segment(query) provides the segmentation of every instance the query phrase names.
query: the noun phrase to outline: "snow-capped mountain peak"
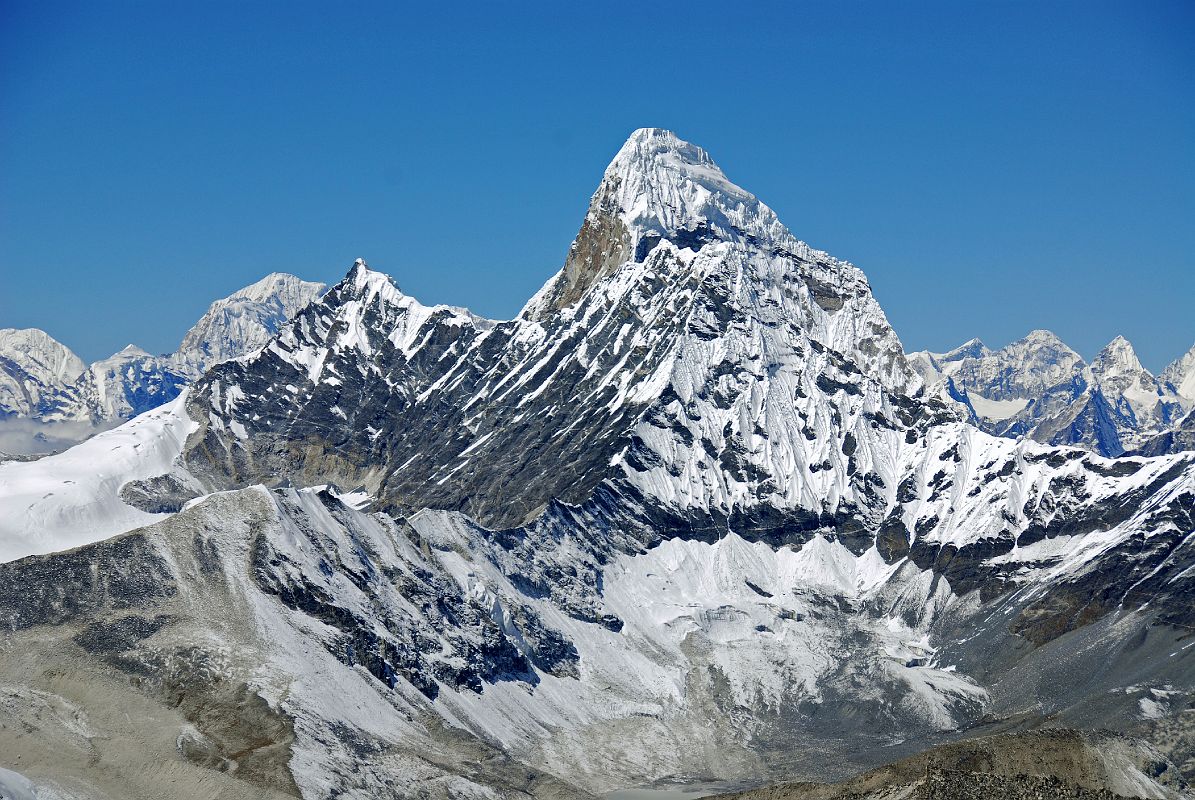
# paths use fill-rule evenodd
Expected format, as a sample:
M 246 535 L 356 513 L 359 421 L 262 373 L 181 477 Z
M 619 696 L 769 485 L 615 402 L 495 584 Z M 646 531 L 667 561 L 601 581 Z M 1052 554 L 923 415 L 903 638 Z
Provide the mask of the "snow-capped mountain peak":
M 1141 364 L 1132 345 L 1125 337 L 1118 335 L 1109 344 L 1105 346 L 1091 363 L 1092 372 L 1101 380 L 1116 377 L 1125 377 L 1152 376 Z
M 1079 450 L 993 437 L 966 423 L 915 378 L 861 271 L 800 244 L 757 199 L 727 181 L 705 152 L 655 128 L 635 132 L 608 169 L 565 265 L 517 319 L 491 324 L 457 308 L 422 305 L 359 258 L 343 280 L 282 325 L 262 348 L 208 369 L 175 405 L 135 420 L 66 459 L 0 468 L 0 514 L 35 553 L 171 514 L 153 529 L 9 568 L 1 587 L 63 574 L 70 594 L 10 592 L 0 599 L 0 617 L 24 627 L 58 624 L 106 670 L 169 670 L 168 698 L 203 696 L 212 680 L 253 699 L 252 720 L 276 712 L 285 725 L 260 738 L 303 796 L 386 796 L 390 786 L 437 782 L 455 797 L 575 796 L 565 788 L 537 792 L 530 766 L 596 792 L 683 774 L 735 779 L 767 773 L 794 740 L 820 743 L 819 763 L 971 730 L 985 719 L 1093 718 L 1111 702 L 1136 704 L 1140 680 L 1167 687 L 1190 677 L 1179 639 L 1193 625 L 1191 507 L 1195 465 L 1187 456 L 1109 461 Z M 948 366 L 992 389 L 992 415 L 1026 400 L 1022 378 L 1108 405 L 1082 381 L 1086 365 L 1051 334 L 1039 331 L 995 353 L 973 341 Z M 196 722 L 183 731 L 207 764 L 242 763 L 237 776 L 256 774 L 241 742 L 225 742 Z M 454 778 L 462 768 L 479 780 L 500 759 L 519 771 L 518 781 L 484 792 Z M 1077 673 L 1082 694 L 1041 704 L 1039 686 L 1062 682 Z M 62 653 L 39 629 L 22 639 L 52 664 Z M 119 476 L 93 475 L 90 453 L 107 459 Z
M 1025 341 L 1039 343 L 1047 343 L 1058 346 L 1065 346 L 1062 340 L 1054 333 L 1047 329 L 1033 329 L 1022 339 Z
M 68 348 L 41 330 L 36 328 L 24 329 L 0 328 L 0 357 L 17 358 L 40 376 L 47 380 L 58 381 L 70 379 L 81 373 L 86 366 L 83 361 Z
M 234 301 L 247 301 L 259 303 L 275 303 L 286 306 L 293 306 L 306 303 L 326 287 L 320 283 L 305 281 L 290 273 L 273 272 L 259 280 L 237 291 L 220 301 L 213 302 L 212 307 L 219 307 Z
M 980 358 L 990 355 L 992 351 L 977 337 L 969 340 L 963 344 L 945 353 L 936 355 L 936 360 L 944 362 L 952 362 L 961 360 L 964 358 Z
M 663 131 L 648 128 L 633 135 L 607 169 L 563 268 L 514 321 L 484 324 L 459 309 L 422 306 L 362 263 L 283 331 L 259 356 L 209 374 L 196 388 L 190 408 L 209 418 L 214 441 L 195 458 L 222 462 L 197 468 L 264 476 L 268 461 L 261 444 L 304 431 L 313 453 L 336 430 L 340 485 L 364 486 L 385 502 L 466 509 L 486 525 L 518 525 L 555 500 L 582 501 L 604 480 L 665 501 L 674 513 L 722 516 L 750 508 L 799 505 L 820 509 L 835 475 L 889 465 L 874 463 L 864 440 L 896 433 L 872 433 L 871 415 L 897 416 L 889 391 L 915 391 L 921 386 L 860 270 L 801 244 L 761 202 L 725 178 L 706 152 Z M 861 483 L 834 496 L 859 498 L 874 506 L 879 495 Z M 492 491 L 494 480 L 519 485 L 517 495 Z M 761 447 L 758 430 L 770 430 L 770 444 Z M 473 486 L 471 476 L 486 476 L 487 486 Z
M 326 290 L 325 284 L 304 281 L 291 274 L 276 272 L 212 304 L 202 318 L 187 332 L 172 359 L 172 367 L 193 379 L 215 364 L 253 351 L 264 345 L 278 330 L 282 324 Z
M 30 416 L 37 413 L 45 402 L 62 386 L 79 376 L 86 368 L 86 364 L 68 348 L 40 329 L 20 329 L 0 328 L 0 418 L 10 415 Z
M 605 173 L 597 195 L 607 194 L 616 202 L 624 221 L 630 226 L 665 234 L 692 229 L 704 223 L 714 227 L 726 238 L 756 220 L 768 225 L 776 223 L 776 216 L 753 195 L 730 181 L 703 148 L 679 139 L 672 131 L 645 127 L 634 132 L 613 159 Z
M 136 358 L 140 357 L 151 356 L 149 352 L 134 344 L 130 343 L 120 350 L 108 358 L 113 359 L 117 359 Z
M 420 305 L 418 301 L 402 292 L 397 283 L 390 275 L 371 269 L 363 258 L 356 258 L 342 286 L 346 283 L 351 283 L 352 288 L 367 303 L 379 297 L 386 302 L 397 305 Z
M 1174 389 L 1181 398 L 1186 408 L 1195 407 L 1195 344 L 1190 350 L 1165 368 L 1159 377 Z
M 1177 423 L 1181 417 L 1183 409 L 1181 399 L 1170 385 L 1156 378 L 1142 366 L 1131 344 L 1122 336 L 1118 336 L 1101 350 L 1090 366 L 1091 379 L 1115 412 L 1114 421 L 1120 429 L 1119 436 L 1126 449 L 1133 449 L 1145 439 Z
M 1037 329 L 1032 331 L 1022 338 L 996 351 L 991 351 L 975 340 L 937 358 L 944 372 L 953 377 L 960 387 L 972 393 L 977 393 L 990 400 L 1001 401 L 1026 398 L 1069 380 L 1086 366 L 1081 356 L 1062 342 L 1056 335 L 1047 330 Z
M 748 244 L 770 251 L 785 251 L 807 260 L 824 260 L 842 268 L 848 266 L 798 241 L 780 222 L 773 211 L 750 193 L 730 181 L 704 149 L 684 141 L 668 130 L 645 127 L 634 132 L 612 160 L 593 196 L 583 225 L 569 252 L 564 268 L 526 306 L 520 316 L 540 320 L 560 309 L 574 304 L 592 287 L 626 264 L 641 264 L 662 241 L 668 241 L 676 250 L 697 252 L 708 243 Z

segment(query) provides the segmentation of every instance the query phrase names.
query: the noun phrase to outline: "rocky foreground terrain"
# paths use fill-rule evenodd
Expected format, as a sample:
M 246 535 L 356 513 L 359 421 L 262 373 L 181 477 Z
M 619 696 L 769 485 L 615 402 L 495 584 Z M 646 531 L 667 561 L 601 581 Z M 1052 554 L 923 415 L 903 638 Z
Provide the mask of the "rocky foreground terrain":
M 938 747 L 836 784 L 797 783 L 713 796 L 719 800 L 959 800 L 1063 800 L 1111 800 L 1128 797 L 1162 797 L 1158 784 L 1179 793 L 1188 788 L 1179 771 L 1153 747 L 1109 733 L 1084 733 L 1067 729 L 1045 729 L 1015 734 L 993 735 Z

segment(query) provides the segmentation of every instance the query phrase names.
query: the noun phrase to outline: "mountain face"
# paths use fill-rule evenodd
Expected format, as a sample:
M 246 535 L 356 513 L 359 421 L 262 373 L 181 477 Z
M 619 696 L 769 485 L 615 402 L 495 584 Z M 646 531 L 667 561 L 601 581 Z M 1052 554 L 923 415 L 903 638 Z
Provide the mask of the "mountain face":
M 45 422 L 80 422 L 98 424 L 112 420 L 129 419 L 176 397 L 188 380 L 171 367 L 168 360 L 151 354 L 132 344 L 115 354 L 92 364 L 43 404 L 38 415 Z
M 635 132 L 607 168 L 563 267 L 513 320 L 494 322 L 448 306 L 423 306 L 359 259 L 342 281 L 295 315 L 259 351 L 213 366 L 171 403 L 65 453 L 28 464 L 0 463 L 0 613 L 15 660 L 0 660 L 0 685 L 15 687 L 10 713 L 26 727 L 0 728 L 0 752 L 21 752 L 24 774 L 66 790 L 86 782 L 98 796 L 154 796 L 167 779 L 138 765 L 163 759 L 195 797 L 582 797 L 659 780 L 833 780 L 964 737 L 1049 725 L 1108 728 L 1153 739 L 1177 765 L 1194 753 L 1186 714 L 1195 686 L 1188 636 L 1195 563 L 1195 454 L 1111 459 L 1083 450 L 981 432 L 924 367 L 991 387 L 993 403 L 1067 382 L 1082 362 L 1053 341 L 1004 354 L 1007 369 L 971 362 L 995 355 L 973 342 L 947 360 L 907 359 L 861 271 L 797 240 L 759 200 L 727 179 L 705 151 L 659 129 Z M 1137 784 L 1163 798 L 1179 794 L 1143 771 Z M 1101 375 L 1121 379 L 1125 360 L 1111 353 Z M 54 707 L 87 726 L 49 722 Z
M 1159 377 L 1190 405 L 1195 406 L 1195 345 L 1188 352 L 1164 369 Z
M 624 147 L 606 172 L 566 266 L 512 322 L 490 324 L 451 309 L 422 307 L 361 263 L 317 305 L 308 308 L 256 359 L 223 365 L 193 391 L 189 404 L 206 440 L 187 454 L 191 470 L 212 477 L 213 486 L 287 475 L 365 487 L 389 507 L 462 509 L 487 526 L 514 526 L 539 514 L 552 499 L 579 504 L 609 475 L 620 492 L 666 491 L 669 508 L 687 525 L 690 513 L 706 520 L 802 500 L 817 507 L 819 490 L 871 455 L 840 447 L 848 433 L 858 441 L 870 427 L 865 414 L 896 415 L 881 382 L 905 388 L 916 381 L 861 272 L 797 242 L 766 207 L 721 176 L 701 150 L 659 131 L 637 135 Z M 625 253 L 616 271 L 590 252 Z M 616 239 L 607 247 L 589 248 L 597 229 Z M 874 492 L 868 483 L 842 489 L 850 497 Z M 809 479 L 806 486 L 779 475 L 796 469 Z M 816 452 L 809 445 L 820 433 L 827 438 Z
M 324 284 L 305 281 L 287 273 L 272 273 L 261 280 L 213 303 L 205 314 L 186 334 L 171 361 L 180 373 L 194 379 L 214 365 L 253 352 L 267 343 L 282 325 L 301 309 L 320 296 L 327 288 Z
M 83 372 L 85 364 L 68 348 L 38 329 L 0 329 L 0 416 L 33 416 L 56 391 Z
M 1141 365 L 1129 341 L 1119 336 L 1106 346 L 1090 365 L 1050 332 L 1038 330 L 998 351 L 990 351 L 977 338 L 945 354 L 922 352 L 909 355 L 910 361 L 928 383 L 946 384 L 952 397 L 974 413 L 975 421 L 984 429 L 1001 436 L 1026 436 L 1053 445 L 1077 445 L 1109 457 L 1140 447 L 1143 442 L 1174 427 L 1193 403 L 1174 389 L 1174 377 L 1181 383 L 1185 374 L 1178 361 L 1157 379 Z
M 1195 408 L 1171 428 L 1144 440 L 1132 454 L 1136 455 L 1154 456 L 1189 451 L 1195 451 Z
M 212 365 L 252 352 L 266 343 L 284 322 L 322 293 L 325 285 L 303 281 L 291 275 L 275 273 L 215 303 L 188 333 L 175 353 L 156 357 L 132 344 L 108 358 L 86 366 L 69 350 L 39 330 L 0 332 L 0 415 L 25 419 L 47 426 L 27 425 L 31 430 L 66 436 L 71 443 L 175 399 L 183 388 Z

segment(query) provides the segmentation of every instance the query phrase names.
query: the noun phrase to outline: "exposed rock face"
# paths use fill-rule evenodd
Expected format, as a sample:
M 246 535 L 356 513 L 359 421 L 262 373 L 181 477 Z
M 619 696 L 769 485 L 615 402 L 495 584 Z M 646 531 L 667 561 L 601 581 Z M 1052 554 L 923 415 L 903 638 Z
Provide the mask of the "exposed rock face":
M 174 702 L 156 675 L 201 675 L 198 709 L 230 707 L 237 730 L 220 731 L 180 704 L 194 741 L 179 751 L 190 766 L 237 764 L 227 777 L 258 790 L 314 797 L 566 797 L 666 779 L 836 780 L 948 740 L 989 719 L 1132 728 L 1147 713 L 1178 713 L 1195 687 L 1194 653 L 1182 644 L 1191 619 L 1195 456 L 1106 459 L 1082 450 L 996 437 L 979 430 L 910 365 L 859 269 L 800 243 L 759 200 L 728 181 L 703 151 L 661 130 L 635 132 L 608 168 L 566 265 L 513 321 L 489 322 L 459 308 L 422 306 L 360 260 L 343 280 L 285 324 L 260 351 L 214 366 L 175 403 L 96 440 L 128 477 L 41 487 L 60 461 L 0 465 L 0 502 L 31 519 L 78 517 L 108 536 L 116 522 L 85 516 L 112 500 L 111 517 L 156 525 L 75 550 L 12 562 L 1 585 L 45 584 L 43 592 L 0 594 L 12 646 L 42 666 L 68 637 L 83 668 L 144 677 L 140 702 Z M 152 418 L 172 444 L 154 472 L 135 433 Z M 52 693 L 32 669 L 2 679 Z M 30 537 L 26 553 L 52 551 L 64 536 Z M 261 728 L 260 747 L 243 754 L 236 736 Z M 273 765 L 287 763 L 293 790 Z
M 561 274 L 542 299 L 542 316 L 549 319 L 553 312 L 577 303 L 597 281 L 607 277 L 625 262 L 630 254 L 630 234 L 619 214 L 618 195 L 623 178 L 616 174 L 605 181 L 593 199 L 590 210 L 570 250 Z

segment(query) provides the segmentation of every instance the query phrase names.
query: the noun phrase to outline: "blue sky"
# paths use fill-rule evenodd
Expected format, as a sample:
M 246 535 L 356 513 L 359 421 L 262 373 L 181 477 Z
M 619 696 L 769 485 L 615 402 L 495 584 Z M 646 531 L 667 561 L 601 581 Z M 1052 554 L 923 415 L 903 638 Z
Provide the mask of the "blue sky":
M 724 2 L 551 4 L 57 3 L 4 1 L 0 10 L 0 326 L 40 326 L 90 360 L 134 342 L 152 351 L 170 351 L 210 301 L 277 269 L 333 282 L 361 255 L 422 301 L 462 304 L 489 316 L 508 317 L 559 267 L 606 163 L 634 127 L 664 126 L 708 149 L 730 177 L 768 202 L 799 237 L 863 268 L 907 348 L 945 349 L 975 335 L 998 347 L 1039 326 L 1052 329 L 1087 357 L 1118 333 L 1131 338 L 1149 368 L 1158 369 L 1195 342 L 1195 7 L 1190 3 L 759 3 L 744 11 Z

